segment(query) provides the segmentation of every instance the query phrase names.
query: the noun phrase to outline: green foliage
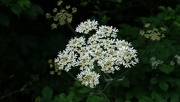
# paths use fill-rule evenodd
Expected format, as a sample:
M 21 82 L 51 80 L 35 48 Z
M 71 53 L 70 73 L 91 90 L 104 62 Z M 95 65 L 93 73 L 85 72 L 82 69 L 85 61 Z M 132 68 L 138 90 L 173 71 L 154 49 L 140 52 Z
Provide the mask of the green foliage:
M 88 97 L 86 101 L 87 102 L 93 102 L 97 101 L 100 102 L 104 102 L 106 100 L 104 98 L 96 95 L 92 95 L 88 96 Z
M 42 91 L 42 95 L 41 102 L 50 102 L 53 96 L 53 90 L 52 89 L 48 87 L 44 87 Z

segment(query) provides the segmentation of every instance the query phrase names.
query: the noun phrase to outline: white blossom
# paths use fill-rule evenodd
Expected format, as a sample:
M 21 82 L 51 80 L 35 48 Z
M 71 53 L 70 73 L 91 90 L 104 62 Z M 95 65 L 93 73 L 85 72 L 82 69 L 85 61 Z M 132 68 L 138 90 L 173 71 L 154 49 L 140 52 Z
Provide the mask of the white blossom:
M 67 49 L 74 49 L 72 50 L 76 51 L 87 43 L 85 43 L 85 38 L 83 37 L 78 37 L 80 38 L 75 37 L 71 39 L 70 39 L 68 44 L 66 46 Z
M 68 71 L 72 68 L 70 67 L 75 67 L 75 66 L 79 68 L 80 72 L 77 76 L 77 79 L 84 85 L 93 88 L 98 84 L 99 84 L 99 79 L 100 75 L 96 73 L 97 69 L 94 68 L 98 68 L 105 73 L 115 73 L 115 71 L 119 71 L 121 67 L 130 68 L 136 64 L 138 63 L 137 52 L 132 46 L 132 44 L 124 40 L 119 40 L 116 38 L 117 36 L 118 29 L 114 28 L 116 27 L 102 25 L 104 26 L 98 26 L 98 25 L 97 21 L 93 20 L 93 21 L 88 20 L 84 22 L 79 23 L 81 24 L 76 28 L 76 32 L 87 34 L 94 29 L 95 33 L 86 39 L 85 37 L 76 37 L 72 38 L 66 46 L 66 49 L 62 52 L 60 52 L 55 60 L 55 62 L 58 66 L 59 70 L 63 70 Z
M 96 33 L 100 36 L 103 37 L 111 37 L 115 38 L 117 36 L 118 28 L 117 30 L 114 26 L 114 28 L 111 26 L 110 26 L 103 25 L 99 27 Z
M 98 29 L 97 28 L 98 22 L 94 20 L 91 21 L 89 18 L 87 21 L 82 22 L 77 26 L 75 31 L 79 33 L 81 33 L 88 34 L 90 31 Z
M 159 65 L 164 63 L 164 62 L 160 60 L 156 60 L 156 58 L 155 57 L 151 57 L 150 60 L 151 65 L 153 69 L 156 69 Z
M 180 56 L 179 55 L 175 55 L 176 61 L 177 64 L 180 65 Z
M 64 52 L 59 52 L 57 59 L 56 57 L 54 61 L 56 65 L 57 65 L 59 70 L 64 70 L 68 72 L 71 68 L 72 67 L 76 66 L 77 64 L 76 60 L 77 56 L 74 52 L 66 50 L 62 51 Z
M 99 79 L 100 75 L 94 71 L 92 71 L 88 69 L 81 71 L 77 76 L 77 78 L 83 85 L 88 86 L 92 88 L 94 88 L 98 83 L 99 85 Z

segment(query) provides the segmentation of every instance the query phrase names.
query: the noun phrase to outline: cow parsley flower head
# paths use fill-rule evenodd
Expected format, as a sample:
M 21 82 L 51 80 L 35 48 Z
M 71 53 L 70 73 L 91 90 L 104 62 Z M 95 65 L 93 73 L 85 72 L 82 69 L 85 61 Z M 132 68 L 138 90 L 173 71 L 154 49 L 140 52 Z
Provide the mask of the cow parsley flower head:
M 88 86 L 92 88 L 94 88 L 98 83 L 99 85 L 99 79 L 100 75 L 94 71 L 92 71 L 88 69 L 81 71 L 77 76 L 77 78 L 83 85 Z
M 72 51 L 71 51 L 67 49 L 68 50 L 64 50 L 62 53 L 61 50 L 57 56 L 59 57 L 55 58 L 55 60 L 54 61 L 56 65 L 57 65 L 59 70 L 64 70 L 68 72 L 71 68 L 71 67 L 76 66 L 77 61 L 76 63 L 77 54 Z
M 100 75 L 98 74 L 101 70 L 104 73 L 115 73 L 115 72 L 120 70 L 121 67 L 130 68 L 136 64 L 138 63 L 137 52 L 132 46 L 132 44 L 124 40 L 120 40 L 116 38 L 117 36 L 118 31 L 115 27 L 103 25 L 99 27 L 97 21 L 93 20 L 92 21 L 88 19 L 87 21 L 83 22 L 82 22 L 77 26 L 76 31 L 77 32 L 85 34 L 91 33 L 89 32 L 93 30 L 95 31 L 91 36 L 87 38 L 83 37 L 76 37 L 72 38 L 66 46 L 66 49 L 62 52 L 60 52 L 54 62 L 56 63 L 58 70 L 63 70 L 68 71 L 72 68 L 77 68 L 80 72 L 77 76 L 77 80 L 78 80 L 84 85 L 93 88 L 98 84 L 99 84 L 99 79 Z
M 139 34 L 140 33 L 143 37 L 144 36 L 148 39 L 152 40 L 153 41 L 158 41 L 163 38 L 165 37 L 164 32 L 167 30 L 163 27 L 150 29 L 151 24 L 149 23 L 145 24 L 144 27 L 145 29 L 144 30 L 140 30 Z
M 82 22 L 77 26 L 75 31 L 79 33 L 81 33 L 88 34 L 90 31 L 98 29 L 97 28 L 98 22 L 97 21 L 88 19 L 87 21 Z
M 85 39 L 86 38 L 82 37 L 77 38 L 79 37 L 75 37 L 70 39 L 68 44 L 66 46 L 67 49 L 74 49 L 72 50 L 76 51 L 86 44 Z

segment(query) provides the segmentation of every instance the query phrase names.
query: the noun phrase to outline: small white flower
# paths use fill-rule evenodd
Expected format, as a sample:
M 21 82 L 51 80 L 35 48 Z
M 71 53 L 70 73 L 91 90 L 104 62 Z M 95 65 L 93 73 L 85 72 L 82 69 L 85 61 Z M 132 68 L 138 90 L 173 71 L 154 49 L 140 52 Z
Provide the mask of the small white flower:
M 111 37 L 115 38 L 117 36 L 118 28 L 117 30 L 114 26 L 114 28 L 111 26 L 101 25 L 103 26 L 101 26 L 97 29 L 96 34 L 97 34 L 102 37 Z
M 170 65 L 173 66 L 175 65 L 175 62 L 174 61 L 170 61 Z
M 78 62 L 77 63 L 79 67 L 80 65 L 80 70 L 85 70 L 83 69 L 87 67 L 85 66 L 87 66 L 92 69 L 93 68 L 95 67 L 93 67 L 94 65 L 93 66 L 94 60 L 89 56 L 88 52 L 87 54 L 83 54 L 83 57 L 81 54 L 78 58 Z
M 72 51 L 70 52 L 67 50 L 62 51 L 64 52 L 59 52 L 57 59 L 56 57 L 54 61 L 55 62 L 59 69 L 60 70 L 64 70 L 68 72 L 71 68 L 72 67 L 76 66 L 77 62 L 76 61 L 77 55 L 73 52 Z
M 153 69 L 155 69 L 161 64 L 163 64 L 163 61 L 159 60 L 155 60 L 157 59 L 155 57 L 151 57 L 150 60 L 151 65 Z
M 90 36 L 88 39 L 87 44 L 97 44 L 98 43 L 100 39 L 99 35 L 93 34 L 95 35 Z
M 83 46 L 86 45 L 85 38 L 83 37 L 78 37 L 80 38 L 75 37 L 71 39 L 70 39 L 68 44 L 65 46 L 69 49 L 74 49 L 72 50 L 76 51 Z
M 148 23 L 147 23 L 143 26 L 146 28 L 147 28 L 152 24 Z
M 77 76 L 77 78 L 83 85 L 88 86 L 92 88 L 94 88 L 98 83 L 99 85 L 99 79 L 100 75 L 94 71 L 92 71 L 88 69 L 81 71 Z
M 91 21 L 89 18 L 87 21 L 82 22 L 77 26 L 75 31 L 79 33 L 81 33 L 88 34 L 90 31 L 98 29 L 97 28 L 98 22 L 94 20 Z
M 102 71 L 105 73 L 114 73 L 114 72 L 116 69 L 114 67 L 116 60 L 115 58 L 111 57 L 112 58 L 106 57 L 105 58 L 98 60 L 97 64 L 98 62 L 98 66 L 102 67 L 101 68 L 101 72 Z
M 176 61 L 179 66 L 180 64 L 180 56 L 179 55 L 175 55 Z

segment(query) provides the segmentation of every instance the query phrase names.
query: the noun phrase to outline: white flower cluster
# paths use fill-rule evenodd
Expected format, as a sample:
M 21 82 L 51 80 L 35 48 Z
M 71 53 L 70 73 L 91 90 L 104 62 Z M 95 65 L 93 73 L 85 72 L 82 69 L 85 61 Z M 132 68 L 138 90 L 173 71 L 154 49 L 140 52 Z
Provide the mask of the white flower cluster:
M 176 58 L 176 61 L 179 66 L 180 64 L 180 56 L 178 55 L 173 56 Z
M 157 59 L 155 57 L 151 57 L 150 60 L 150 64 L 151 62 L 152 69 L 156 69 L 160 64 L 163 64 L 163 61 L 159 60 L 155 60 Z
M 76 37 L 71 39 L 67 45 L 65 50 L 63 52 L 59 52 L 58 56 L 54 61 L 57 66 L 58 66 L 59 70 L 63 70 L 68 71 L 72 68 L 76 66 L 78 67 L 81 72 L 77 75 L 77 79 L 84 85 L 93 88 L 98 84 L 99 84 L 99 79 L 100 75 L 97 72 L 97 70 L 102 71 L 105 73 L 113 73 L 116 71 L 120 70 L 120 67 L 130 68 L 136 64 L 138 63 L 137 52 L 132 46 L 131 44 L 124 40 L 120 40 L 116 38 L 118 30 L 115 28 L 111 26 L 104 26 L 106 25 L 100 26 L 99 27 L 97 21 L 93 20 L 94 21 L 88 20 L 79 24 L 77 27 L 75 32 L 87 34 L 94 29 L 95 33 L 88 38 L 87 39 L 83 37 Z
M 163 33 L 167 30 L 164 28 L 163 27 L 150 29 L 150 25 L 152 24 L 148 23 L 144 25 L 145 30 L 144 28 L 144 30 L 140 30 L 140 34 L 144 36 L 148 39 L 152 40 L 153 41 L 159 41 L 160 39 L 165 37 L 165 35 Z
M 173 57 L 176 59 L 171 60 L 170 65 L 174 66 L 175 64 L 180 65 L 180 55 L 177 55 L 177 54 Z M 174 60 L 175 60 L 175 61 L 174 62 Z
M 92 21 L 91 22 L 89 18 L 88 20 L 80 23 L 76 29 L 76 32 L 87 34 L 89 33 L 89 31 L 97 29 L 98 22 L 94 20 Z

